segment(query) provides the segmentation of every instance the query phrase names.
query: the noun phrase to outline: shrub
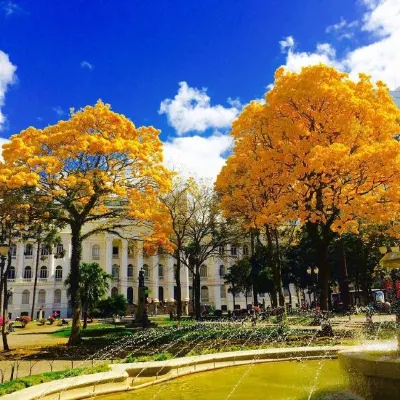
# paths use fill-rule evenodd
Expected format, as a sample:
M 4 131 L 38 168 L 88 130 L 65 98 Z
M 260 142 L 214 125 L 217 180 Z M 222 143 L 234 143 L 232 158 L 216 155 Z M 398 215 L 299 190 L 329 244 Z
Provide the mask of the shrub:
M 39 320 L 39 322 L 41 325 L 45 325 L 46 324 L 46 320 L 47 319 L 43 318 Z
M 21 316 L 19 319 L 23 326 L 24 328 L 30 321 L 31 323 L 31 318 L 28 316 Z
M 51 326 L 54 322 L 55 320 L 55 318 L 51 316 L 49 317 L 48 317 L 47 321 L 48 321 Z

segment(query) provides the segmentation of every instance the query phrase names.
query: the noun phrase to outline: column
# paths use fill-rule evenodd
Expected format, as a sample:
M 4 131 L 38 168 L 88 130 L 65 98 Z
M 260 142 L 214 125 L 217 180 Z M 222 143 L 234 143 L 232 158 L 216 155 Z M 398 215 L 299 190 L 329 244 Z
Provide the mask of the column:
M 151 263 L 150 267 L 151 273 L 150 277 L 151 279 L 150 283 L 149 288 L 151 291 L 150 297 L 156 302 L 158 303 L 159 299 L 158 298 L 158 286 L 159 282 L 158 271 L 159 259 L 158 255 L 155 255 L 151 257 Z
M 189 310 L 188 308 L 190 300 L 189 285 L 190 287 L 189 276 L 189 271 L 187 267 L 183 265 L 181 265 L 181 285 L 183 306 L 183 312 L 186 316 L 187 315 L 189 314 Z
M 174 258 L 169 256 L 168 260 L 166 273 L 167 283 L 167 292 L 165 297 L 167 302 L 174 302 L 174 288 L 175 284 L 174 273 Z
M 121 253 L 121 262 L 119 275 L 120 279 L 120 289 L 122 294 L 126 297 L 127 297 L 127 289 L 128 285 L 127 278 L 128 254 L 128 241 L 124 239 L 122 240 Z
M 16 264 L 16 280 L 21 280 L 23 276 L 24 260 L 24 244 L 21 242 L 20 241 L 17 245 Z
M 144 254 L 143 253 L 143 242 L 141 241 L 136 241 L 135 246 L 135 252 L 134 257 L 135 261 L 134 278 L 132 284 L 134 295 L 134 300 L 137 304 L 138 300 L 138 278 L 139 272 L 142 268 L 144 263 L 143 258 Z
M 49 270 L 49 280 L 54 281 L 55 277 L 55 263 L 54 254 L 52 253 L 50 254 L 49 255 L 49 260 L 48 264 Z
M 216 309 L 217 310 L 221 310 L 221 293 L 220 286 L 219 265 L 216 265 L 216 260 L 214 257 L 212 261 L 213 262 L 212 266 L 213 270 L 213 279 L 214 299 L 214 305 Z
M 104 268 L 107 273 L 110 274 L 112 273 L 112 237 L 106 235 L 105 239 L 106 239 L 105 255 L 105 259 Z

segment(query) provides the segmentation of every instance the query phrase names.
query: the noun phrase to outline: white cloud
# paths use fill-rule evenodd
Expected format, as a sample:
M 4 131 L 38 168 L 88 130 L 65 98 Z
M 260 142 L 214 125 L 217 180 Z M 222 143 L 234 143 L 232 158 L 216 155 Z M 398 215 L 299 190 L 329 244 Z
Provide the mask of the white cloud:
M 400 16 L 400 0 L 362 0 L 366 10 L 363 16 L 361 30 L 368 32 L 372 35 L 370 44 L 361 46 L 351 50 L 339 58 L 336 55 L 335 49 L 328 43 L 318 45 L 315 52 L 298 52 L 294 51 L 294 45 L 287 48 L 287 54 L 286 67 L 291 70 L 298 71 L 305 65 L 309 65 L 316 64 L 321 62 L 349 72 L 352 77 L 357 77 L 359 72 L 364 72 L 372 75 L 374 80 L 382 80 L 387 83 L 390 88 L 395 88 L 400 86 L 400 74 L 399 70 L 400 60 Z M 355 27 L 358 24 L 354 20 L 351 27 Z M 338 25 L 342 25 L 342 20 Z
M 279 42 L 280 46 L 281 46 L 281 50 L 282 52 L 286 52 L 287 49 L 291 49 L 293 48 L 295 44 L 294 39 L 292 36 L 287 36 L 287 37 Z
M 164 154 L 166 166 L 173 168 L 183 169 L 186 174 L 201 178 L 207 178 L 215 180 L 225 162 L 223 155 L 232 148 L 233 140 L 228 134 L 222 134 L 217 132 L 209 137 L 194 136 L 188 137 L 178 137 L 164 143 Z
M 81 68 L 85 68 L 91 70 L 94 68 L 93 64 L 89 63 L 89 62 L 84 60 L 84 62 L 83 60 L 80 64 Z
M 169 124 L 173 127 L 180 136 L 192 131 L 203 132 L 208 129 L 214 129 L 229 128 L 233 120 L 238 116 L 240 109 L 233 105 L 230 108 L 219 105 L 212 106 L 210 103 L 210 98 L 207 94 L 205 88 L 200 89 L 191 87 L 185 82 L 180 82 L 178 92 L 172 100 L 168 98 L 162 101 L 160 105 L 159 113 L 167 115 Z
M 65 114 L 64 110 L 59 106 L 55 106 L 57 107 L 53 107 L 53 111 L 57 114 L 57 116 L 61 117 L 62 116 Z
M 0 131 L 6 119 L 4 115 L 1 110 L 2 106 L 4 106 L 5 102 L 5 95 L 9 85 L 15 83 L 17 78 L 15 72 L 17 67 L 11 63 L 7 54 L 0 50 Z
M 3 149 L 2 148 L 3 144 L 8 143 L 9 141 L 9 140 L 4 138 L 0 138 L 0 161 L 3 161 L 2 154 Z
M 19 11 L 23 11 L 22 10 L 19 5 L 11 1 L 4 1 L 0 3 L 0 4 L 3 11 L 7 17 Z

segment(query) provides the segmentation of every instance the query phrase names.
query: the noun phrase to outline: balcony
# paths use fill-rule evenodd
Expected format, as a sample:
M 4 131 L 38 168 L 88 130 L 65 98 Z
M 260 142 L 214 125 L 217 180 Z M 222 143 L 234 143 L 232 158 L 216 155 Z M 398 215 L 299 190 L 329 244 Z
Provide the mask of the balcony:
M 31 282 L 32 280 L 32 278 L 23 278 L 23 282 Z
M 47 282 L 48 278 L 38 278 L 38 281 L 41 282 Z
M 62 277 L 56 277 L 55 280 L 55 282 L 62 282 Z
M 7 281 L 10 282 L 14 282 L 17 280 L 14 278 L 8 278 Z
M 33 255 L 31 254 L 25 254 L 25 259 L 32 259 L 33 257 Z

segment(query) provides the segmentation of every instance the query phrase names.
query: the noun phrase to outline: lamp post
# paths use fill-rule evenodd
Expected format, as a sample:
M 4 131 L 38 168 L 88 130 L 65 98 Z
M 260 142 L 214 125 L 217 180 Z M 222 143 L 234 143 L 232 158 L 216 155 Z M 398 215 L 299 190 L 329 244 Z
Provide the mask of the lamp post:
M 315 306 L 316 308 L 318 303 L 317 296 L 317 292 L 316 288 L 318 283 L 318 277 L 319 271 L 318 267 L 313 267 L 315 268 L 308 267 L 307 269 L 307 273 L 310 277 L 314 274 L 316 278 L 311 278 L 313 279 L 314 295 Z

